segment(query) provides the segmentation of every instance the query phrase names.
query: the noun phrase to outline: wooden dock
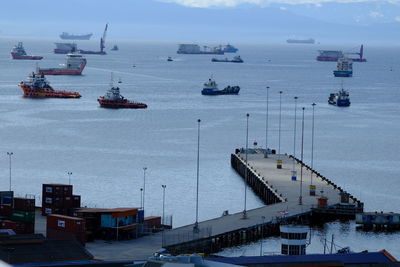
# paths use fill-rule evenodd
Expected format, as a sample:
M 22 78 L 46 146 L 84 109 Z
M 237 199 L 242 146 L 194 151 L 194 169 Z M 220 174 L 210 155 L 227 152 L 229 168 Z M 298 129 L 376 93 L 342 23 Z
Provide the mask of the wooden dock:
M 354 218 L 355 213 L 363 211 L 363 203 L 322 175 L 291 156 L 270 154 L 266 159 L 262 151 L 252 150 L 247 154 L 247 165 L 245 159 L 245 154 L 237 150 L 231 157 L 231 165 L 238 172 L 248 185 L 265 203 L 264 207 L 247 211 L 245 219 L 242 212 L 221 217 L 199 223 L 200 232 L 193 232 L 193 224 L 173 229 L 164 233 L 163 245 L 170 253 L 190 253 L 195 252 L 214 253 L 224 248 L 241 245 L 263 238 L 279 234 L 279 226 L 281 222 L 309 220 L 313 217 L 318 219 L 323 217 L 332 219 L 339 218 Z M 313 177 L 313 184 L 316 188 L 315 195 L 310 196 L 311 173 Z M 293 161 L 295 161 L 295 168 L 297 172 L 297 179 L 292 181 L 292 171 Z M 326 198 L 327 205 L 317 205 L 320 197 Z M 282 169 L 277 169 L 277 160 L 282 161 Z M 318 214 L 325 214 L 319 217 Z

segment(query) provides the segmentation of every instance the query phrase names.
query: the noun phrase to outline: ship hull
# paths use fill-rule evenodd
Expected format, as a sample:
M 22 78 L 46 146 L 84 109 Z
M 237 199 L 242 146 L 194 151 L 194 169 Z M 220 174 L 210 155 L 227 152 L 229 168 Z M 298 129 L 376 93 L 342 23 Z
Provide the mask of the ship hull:
M 28 86 L 23 83 L 18 84 L 21 88 L 23 92 L 23 96 L 25 97 L 34 98 L 79 98 L 82 96 L 77 92 L 63 91 L 59 91 L 51 89 L 41 89 L 37 90 L 33 89 L 29 86 Z
M 22 60 L 40 60 L 44 58 L 41 56 L 37 56 L 23 55 L 19 55 L 15 53 L 11 53 L 11 55 L 13 59 Z
M 338 61 L 339 58 L 337 57 L 323 57 L 319 56 L 315 59 L 318 61 L 334 61 L 334 62 Z M 368 61 L 364 58 L 348 58 L 350 59 L 354 62 L 365 62 Z
M 104 51 L 92 51 L 80 50 L 78 51 L 82 54 L 86 54 L 101 55 L 106 55 L 106 52 Z
M 243 61 L 231 60 L 226 60 L 212 59 L 212 62 L 220 62 L 235 63 L 243 63 Z
M 204 88 L 201 92 L 203 96 L 204 95 L 238 95 L 240 88 L 233 89 L 227 90 L 228 89 L 220 90 L 216 90 Z
M 86 59 L 84 59 L 79 69 L 58 68 L 40 69 L 39 67 L 38 73 L 42 75 L 81 75 L 86 65 Z
M 193 52 L 177 51 L 177 54 L 213 54 L 222 55 L 225 53 L 222 51 L 207 51 Z
M 101 97 L 97 99 L 100 105 L 100 107 L 104 108 L 117 109 L 123 108 L 128 109 L 146 109 L 147 107 L 147 105 L 143 103 L 134 102 L 128 101 L 113 101 L 107 100 L 102 97 Z
M 352 77 L 353 72 L 351 71 L 333 71 L 334 76 L 337 77 Z
M 237 48 L 233 48 L 231 49 L 224 49 L 223 52 L 226 53 L 235 53 L 239 50 Z

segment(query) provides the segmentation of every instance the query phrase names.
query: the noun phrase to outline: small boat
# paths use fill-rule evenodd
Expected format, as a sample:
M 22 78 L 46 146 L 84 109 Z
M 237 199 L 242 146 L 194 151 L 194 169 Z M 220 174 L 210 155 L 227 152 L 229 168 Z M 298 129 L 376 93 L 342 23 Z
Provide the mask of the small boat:
M 239 63 L 243 63 L 243 61 L 241 57 L 240 56 L 236 56 L 231 60 L 227 59 L 229 58 L 222 59 L 214 58 L 213 57 L 211 61 L 214 62 L 224 62 Z
M 106 93 L 104 96 L 100 96 L 97 100 L 99 102 L 100 106 L 100 107 L 107 108 L 111 108 L 116 109 L 121 108 L 142 109 L 148 108 L 147 107 L 147 105 L 143 103 L 135 102 L 129 100 L 125 98 L 120 94 L 120 90 L 118 86 L 116 87 L 112 86 Z
M 202 91 L 201 90 L 202 95 L 217 95 L 234 94 L 238 94 L 240 90 L 240 87 L 238 86 L 228 86 L 221 90 L 218 89 L 218 86 L 216 82 L 211 78 L 207 81 L 209 82 L 204 83 L 204 87 Z
M 114 45 L 111 49 L 111 51 L 118 51 L 119 49 L 117 45 Z
M 329 97 L 328 102 L 329 104 L 338 106 L 345 107 L 350 106 L 351 102 L 350 101 L 349 93 L 342 88 L 338 93 L 331 93 Z
M 170 56 L 169 58 L 168 56 L 167 61 L 172 62 L 173 60 Z
M 11 55 L 13 59 L 31 60 L 40 60 L 44 58 L 41 56 L 37 56 L 27 55 L 27 54 L 23 46 L 23 44 L 22 42 L 18 42 L 18 44 L 12 48 Z
M 25 81 L 22 81 L 19 85 L 23 91 L 23 97 L 40 98 L 80 98 L 81 96 L 78 92 L 66 91 L 61 91 L 55 90 L 51 87 L 49 83 L 43 74 L 39 74 L 32 72 Z
M 353 71 L 353 61 L 350 59 L 346 57 L 342 57 L 338 59 L 337 64 L 337 70 L 333 71 L 334 76 L 337 77 L 352 77 Z

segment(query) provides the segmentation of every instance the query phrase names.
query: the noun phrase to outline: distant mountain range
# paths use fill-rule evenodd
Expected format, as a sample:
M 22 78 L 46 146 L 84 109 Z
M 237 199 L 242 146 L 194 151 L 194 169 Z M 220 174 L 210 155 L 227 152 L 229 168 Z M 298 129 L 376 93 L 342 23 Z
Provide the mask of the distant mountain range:
M 167 3 L 150 0 L 120 0 L 111 2 L 107 0 L 73 0 L 58 2 L 55 6 L 53 0 L 40 0 L 40 6 L 36 1 L 26 0 L 1 2 L 0 12 L 0 27 L 3 35 L 50 36 L 56 37 L 63 31 L 72 32 L 95 32 L 94 38 L 99 38 L 106 22 L 110 23 L 109 38 L 143 39 L 150 40 L 169 40 L 203 42 L 213 41 L 218 42 L 284 42 L 288 37 L 313 38 L 318 42 L 346 42 L 350 43 L 375 42 L 391 42 L 399 39 L 400 25 L 395 16 L 400 10 L 397 5 L 384 4 L 368 3 L 346 4 L 331 3 L 320 6 L 311 5 L 288 5 L 274 4 L 264 8 L 254 5 L 244 5 L 234 8 L 193 8 L 171 3 Z M 28 10 L 22 17 L 19 10 Z

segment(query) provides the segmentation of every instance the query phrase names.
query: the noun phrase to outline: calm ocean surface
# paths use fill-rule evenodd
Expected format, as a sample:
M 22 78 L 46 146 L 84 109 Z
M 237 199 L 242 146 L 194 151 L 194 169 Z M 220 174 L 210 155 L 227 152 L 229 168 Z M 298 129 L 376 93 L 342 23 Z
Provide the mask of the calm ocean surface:
M 366 63 L 354 63 L 354 78 L 335 78 L 332 73 L 336 63 L 315 61 L 318 49 L 334 49 L 339 47 L 324 45 L 262 45 L 236 44 L 245 64 L 212 63 L 209 55 L 176 55 L 177 43 L 117 42 L 120 51 L 108 51 L 106 56 L 87 55 L 88 63 L 83 76 L 47 76 L 53 88 L 79 91 L 83 97 L 79 99 L 24 99 L 17 84 L 35 69 L 36 62 L 11 60 L 9 50 L 20 40 L 1 38 L 0 43 L 0 143 L 0 167 L 1 191 L 9 188 L 8 151 L 12 151 L 12 189 L 20 196 L 35 194 L 40 202 L 41 183 L 68 183 L 68 171 L 73 173 L 71 177 L 75 194 L 81 194 L 84 206 L 97 207 L 140 206 L 140 189 L 143 185 L 143 167 L 147 166 L 145 203 L 146 215 L 162 215 L 162 184 L 166 185 L 166 214 L 172 214 L 175 227 L 194 222 L 195 212 L 197 133 L 197 119 L 201 118 L 200 183 L 200 221 L 220 216 L 225 209 L 232 213 L 243 210 L 243 181 L 230 167 L 230 154 L 236 148 L 245 146 L 246 113 L 250 113 L 249 140 L 265 147 L 266 86 L 270 87 L 270 116 L 269 147 L 278 148 L 279 91 L 282 90 L 282 153 L 293 153 L 294 96 L 299 96 L 298 107 L 306 106 L 305 125 L 305 161 L 309 163 L 311 152 L 311 103 L 316 102 L 314 168 L 364 202 L 366 211 L 387 211 L 400 212 L 400 185 L 399 181 L 400 143 L 398 139 L 400 131 L 400 62 L 400 50 L 396 47 L 365 47 Z M 357 232 L 353 223 L 347 224 L 332 223 L 323 229 L 313 231 L 313 240 L 307 252 L 322 252 L 322 239 L 335 234 L 335 243 L 342 247 L 349 246 L 355 251 L 387 249 L 400 258 L 399 234 L 378 234 Z M 129 99 L 147 103 L 149 108 L 145 110 L 111 110 L 99 108 L 96 98 L 104 93 L 109 87 L 111 71 L 115 80 L 122 79 L 121 93 Z M 44 55 L 44 59 L 38 62 L 41 67 L 53 67 L 64 62 L 64 55 L 56 55 L 52 53 L 56 39 L 23 39 L 28 54 Z M 222 88 L 228 85 L 240 85 L 241 91 L 239 96 L 201 96 L 202 84 L 212 75 Z M 340 89 L 342 79 L 350 93 L 352 105 L 348 108 L 339 108 L 326 104 L 329 94 Z M 228 255 L 259 255 L 259 245 L 255 244 L 242 248 L 227 250 Z M 265 252 L 279 252 L 279 239 L 266 239 Z M 96 41 L 79 41 L 78 48 L 98 50 Z M 252 192 L 248 197 L 248 207 L 255 208 L 263 205 Z M 176 61 L 167 63 L 167 56 L 172 56 Z

